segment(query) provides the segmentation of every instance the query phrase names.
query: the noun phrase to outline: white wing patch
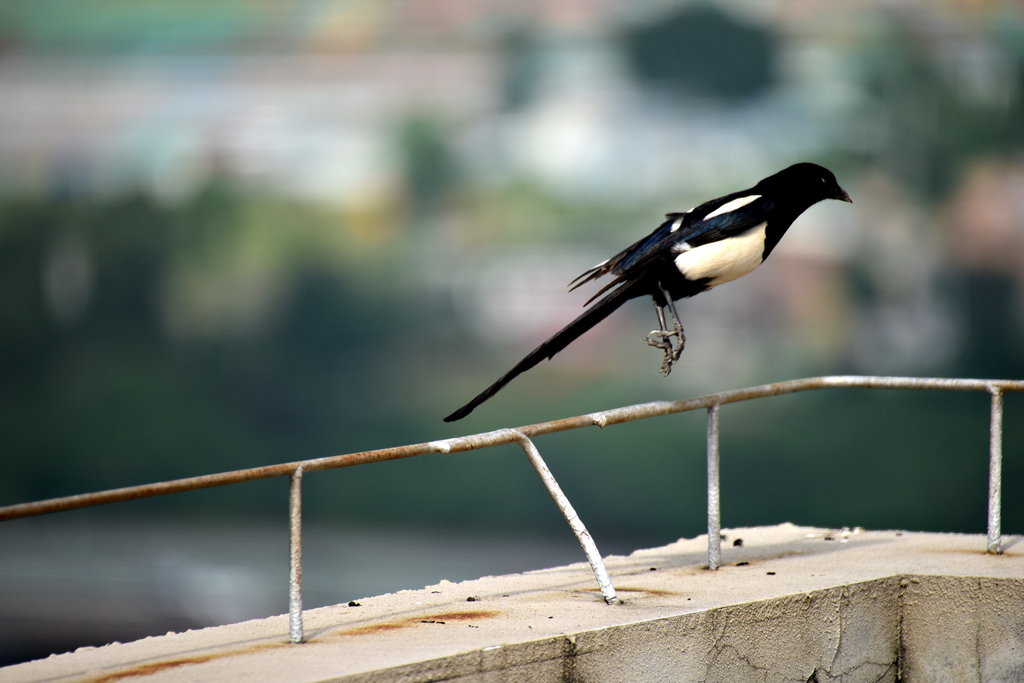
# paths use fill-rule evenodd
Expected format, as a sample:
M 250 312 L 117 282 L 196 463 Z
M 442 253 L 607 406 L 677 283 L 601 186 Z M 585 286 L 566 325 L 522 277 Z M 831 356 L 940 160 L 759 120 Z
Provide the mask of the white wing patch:
M 710 288 L 739 278 L 753 271 L 763 260 L 766 223 L 762 223 L 739 235 L 689 249 L 679 254 L 674 260 L 677 269 L 689 280 L 708 279 Z M 742 200 L 748 204 L 753 198 L 746 198 Z
M 736 210 L 752 202 L 761 197 L 761 195 L 750 195 L 731 200 L 706 216 L 704 220 Z
M 683 221 L 683 217 L 681 216 L 675 220 L 670 229 L 670 233 L 676 232 L 680 227 Z

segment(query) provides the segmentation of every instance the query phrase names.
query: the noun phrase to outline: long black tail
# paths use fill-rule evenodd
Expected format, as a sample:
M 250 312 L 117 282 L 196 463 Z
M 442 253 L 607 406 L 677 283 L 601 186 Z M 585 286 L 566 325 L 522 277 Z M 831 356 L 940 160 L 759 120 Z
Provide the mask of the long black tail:
M 637 281 L 623 285 L 591 306 L 575 320 L 531 352 L 503 376 L 468 403 L 445 418 L 444 422 L 451 422 L 464 418 L 478 406 L 493 396 L 514 378 L 537 365 L 545 358 L 550 359 L 576 339 L 602 321 L 627 301 L 647 293 Z

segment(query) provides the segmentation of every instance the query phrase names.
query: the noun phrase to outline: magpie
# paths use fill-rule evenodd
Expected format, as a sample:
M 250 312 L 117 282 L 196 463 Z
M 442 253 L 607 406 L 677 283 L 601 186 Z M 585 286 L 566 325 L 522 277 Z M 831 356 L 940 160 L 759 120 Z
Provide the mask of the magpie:
M 532 351 L 508 372 L 464 406 L 443 419 L 446 423 L 462 419 L 519 375 L 535 366 L 545 358 L 549 359 L 631 299 L 648 296 L 652 297 L 660 327 L 643 340 L 665 353 L 661 371 L 667 376 L 681 355 L 686 339 L 674 303 L 750 273 L 768 257 L 797 217 L 814 204 L 829 198 L 852 203 L 850 196 L 840 187 L 833 173 L 818 164 L 798 163 L 758 182 L 755 186 L 708 201 L 686 212 L 666 214 L 666 219 L 655 231 L 609 259 L 588 270 L 569 283 L 571 290 L 606 275 L 614 278 L 586 302 L 587 310 L 563 329 Z M 672 319 L 672 329 L 666 328 L 666 308 Z

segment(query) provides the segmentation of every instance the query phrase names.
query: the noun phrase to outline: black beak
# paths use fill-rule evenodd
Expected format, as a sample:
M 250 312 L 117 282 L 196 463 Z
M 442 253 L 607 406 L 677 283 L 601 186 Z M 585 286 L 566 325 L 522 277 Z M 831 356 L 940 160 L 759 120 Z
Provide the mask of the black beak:
M 847 192 L 837 187 L 836 193 L 830 196 L 830 198 L 842 201 L 849 203 L 852 203 L 852 200 Z

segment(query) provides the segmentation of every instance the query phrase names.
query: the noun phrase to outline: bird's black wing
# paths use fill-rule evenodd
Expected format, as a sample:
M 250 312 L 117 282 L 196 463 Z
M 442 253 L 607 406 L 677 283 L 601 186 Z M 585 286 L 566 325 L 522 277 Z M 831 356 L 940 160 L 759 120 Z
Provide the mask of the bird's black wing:
M 673 225 L 678 221 L 685 223 L 689 213 L 670 213 L 665 215 L 669 220 L 665 221 L 654 231 L 647 236 L 636 242 L 614 256 L 586 271 L 569 283 L 569 292 L 574 290 L 586 283 L 610 273 L 619 274 L 632 265 L 636 260 L 653 251 L 657 251 L 664 242 L 671 237 Z
M 657 231 L 618 256 L 615 269 L 610 268 L 586 279 L 590 280 L 609 272 L 618 276 L 598 291 L 587 303 L 589 303 L 609 290 L 625 282 L 637 281 L 658 262 L 672 259 L 682 251 L 684 244 L 691 249 L 741 234 L 766 220 L 774 206 L 772 201 L 764 197 L 759 197 L 749 203 L 730 211 L 707 218 L 684 220 L 674 231 L 675 220 L 666 221 Z M 735 193 L 698 207 L 689 213 L 687 217 L 707 215 L 729 202 L 743 197 L 745 193 Z
M 609 259 L 586 271 L 569 283 L 571 291 L 588 282 L 608 274 L 621 275 L 652 255 L 663 252 L 666 246 L 676 244 L 681 239 L 685 241 L 706 229 L 704 218 L 730 202 L 755 194 L 749 189 L 723 196 L 700 205 L 686 212 L 675 212 L 666 214 L 667 219 L 654 231 Z M 589 300 L 591 301 L 605 291 L 607 287 Z M 728 216 L 735 212 L 728 212 L 722 216 Z M 729 223 L 726 219 L 720 223 Z
M 676 236 L 675 244 L 686 243 L 690 248 L 694 248 L 738 235 L 767 220 L 775 206 L 773 201 L 766 197 L 760 196 L 749 203 L 727 212 L 691 224 L 688 228 L 680 230 Z

